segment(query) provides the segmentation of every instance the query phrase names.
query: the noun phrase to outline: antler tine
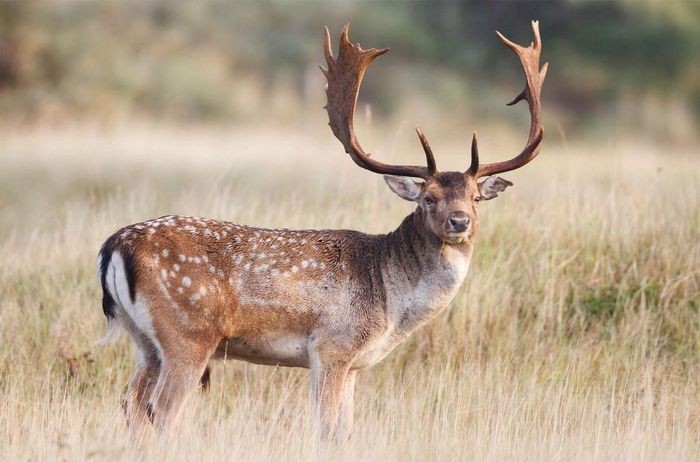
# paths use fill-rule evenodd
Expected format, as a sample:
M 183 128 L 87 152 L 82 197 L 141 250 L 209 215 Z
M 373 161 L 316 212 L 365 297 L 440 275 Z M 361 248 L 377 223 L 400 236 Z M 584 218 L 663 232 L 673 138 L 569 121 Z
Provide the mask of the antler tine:
M 466 173 L 471 175 L 475 175 L 478 171 L 479 167 L 479 157 L 477 136 L 477 132 L 474 131 L 471 146 L 471 161 L 470 166 Z
M 330 33 L 328 27 L 324 25 L 324 52 L 325 58 L 328 68 L 328 69 L 323 68 L 323 66 L 319 66 L 325 76 L 327 76 L 327 72 L 330 68 L 333 62 L 332 46 L 331 42 Z
M 358 166 L 376 173 L 422 178 L 427 179 L 435 173 L 435 163 L 432 153 L 425 137 L 418 133 L 426 153 L 427 167 L 417 166 L 389 165 L 373 159 L 362 149 L 354 131 L 354 113 L 361 83 L 367 68 L 377 57 L 387 52 L 389 48 L 377 49 L 373 48 L 365 50 L 361 48 L 359 44 L 352 45 L 348 38 L 349 23 L 346 23 L 341 33 L 340 40 L 338 58 L 334 58 L 332 52 L 330 34 L 326 26 L 324 33 L 324 51 L 328 69 L 320 68 L 327 80 L 326 94 L 327 100 L 326 108 L 329 118 L 329 124 L 333 133 L 343 145 L 344 149 Z
M 517 55 L 524 69 L 526 80 L 525 88 L 507 105 L 513 105 L 522 100 L 527 100 L 531 117 L 529 136 L 525 148 L 511 160 L 478 166 L 472 173 L 474 166 L 474 152 L 477 151 L 477 164 L 478 162 L 478 149 L 476 145 L 476 137 L 474 137 L 472 148 L 472 165 L 469 171 L 478 178 L 516 169 L 523 166 L 536 157 L 539 153 L 544 130 L 541 121 L 541 105 L 540 98 L 541 88 L 545 78 L 548 66 L 547 62 L 540 68 L 541 41 L 538 21 L 532 21 L 534 40 L 528 47 L 524 47 L 511 41 L 501 34 L 496 32 L 501 41 Z
M 436 163 L 433 154 L 432 150 L 429 144 L 427 139 L 423 133 L 419 125 L 416 125 L 416 132 L 418 136 L 425 153 L 426 157 L 427 167 L 429 175 L 431 176 L 437 173 Z

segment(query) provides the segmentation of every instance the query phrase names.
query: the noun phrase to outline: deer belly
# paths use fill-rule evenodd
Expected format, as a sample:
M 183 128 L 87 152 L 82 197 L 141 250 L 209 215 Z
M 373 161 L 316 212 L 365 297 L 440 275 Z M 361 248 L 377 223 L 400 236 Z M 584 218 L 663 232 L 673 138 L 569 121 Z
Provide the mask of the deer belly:
M 306 336 L 291 334 L 283 334 L 277 335 L 270 334 L 262 336 L 236 335 L 225 339 L 221 341 L 214 356 L 220 359 L 227 358 L 239 359 L 258 364 L 290 366 L 291 367 L 308 367 L 308 351 L 307 346 L 308 340 Z

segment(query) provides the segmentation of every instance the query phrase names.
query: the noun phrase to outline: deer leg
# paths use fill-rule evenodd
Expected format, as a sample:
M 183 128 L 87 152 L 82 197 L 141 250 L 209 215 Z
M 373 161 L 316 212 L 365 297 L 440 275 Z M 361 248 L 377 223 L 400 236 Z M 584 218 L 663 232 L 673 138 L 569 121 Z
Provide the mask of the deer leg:
M 157 381 L 160 367 L 160 360 L 158 350 L 154 342 L 138 328 L 129 317 L 122 317 L 121 322 L 136 344 L 137 353 L 136 364 L 136 371 L 129 385 L 123 404 L 129 430 L 133 440 L 140 442 L 144 435 L 149 423 L 149 419 L 147 410 L 148 400 Z
M 211 376 L 210 378 L 211 370 L 211 366 L 207 365 L 200 379 L 200 381 L 201 387 L 203 392 L 207 392 L 209 390 L 210 386 Z
M 324 363 L 320 361 L 314 361 L 312 365 L 311 380 L 311 392 L 312 404 L 317 426 L 317 435 L 320 441 L 326 441 L 335 436 L 335 432 L 337 427 L 343 386 L 349 370 L 348 362 L 338 362 Z
M 349 370 L 342 387 L 337 428 L 336 433 L 336 440 L 340 442 L 346 441 L 351 435 L 354 419 L 354 395 L 355 383 L 357 374 L 357 370 Z
M 149 418 L 160 431 L 167 434 L 173 430 L 176 424 L 183 405 L 188 397 L 197 387 L 208 363 L 213 347 L 205 349 L 198 345 L 181 345 L 170 353 L 166 350 L 163 351 L 163 358 L 157 383 L 151 396 L 148 409 Z
M 129 429 L 132 439 L 138 442 L 142 440 L 149 425 L 148 400 L 156 384 L 158 378 L 160 366 L 160 361 L 155 351 L 137 366 L 137 370 L 130 384 L 124 403 L 125 412 Z

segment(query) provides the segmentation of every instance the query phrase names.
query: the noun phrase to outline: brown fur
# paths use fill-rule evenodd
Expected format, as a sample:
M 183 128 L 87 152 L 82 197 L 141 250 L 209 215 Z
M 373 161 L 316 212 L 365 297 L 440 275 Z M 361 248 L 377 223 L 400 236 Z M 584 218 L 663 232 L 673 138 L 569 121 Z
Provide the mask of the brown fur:
M 495 197 L 512 182 L 489 175 L 518 168 L 538 155 L 542 138 L 539 92 L 547 69 L 538 67 L 541 45 L 537 23 L 533 22 L 534 43 L 526 49 L 501 38 L 521 58 L 528 85 L 515 101 L 527 100 L 531 115 L 531 127 L 527 145 L 522 152 L 509 161 L 480 166 L 475 135 L 472 147 L 472 164 L 467 172 L 438 173 L 430 146 L 420 130 L 418 134 L 426 154 L 427 167 L 387 165 L 369 157 L 360 146 L 353 129 L 354 108 L 365 68 L 386 50 L 364 50 L 348 41 L 348 25 L 342 30 L 339 57 L 333 58 L 328 30 L 325 41 L 328 111 L 331 129 L 356 164 L 373 172 L 423 178 L 422 184 L 403 177 L 385 176 L 388 186 L 401 197 L 419 204 L 394 232 L 383 235 L 370 235 L 348 230 L 299 231 L 252 228 L 227 222 L 189 217 L 168 216 L 122 228 L 104 243 L 98 261 L 105 314 L 129 332 L 137 346 L 137 369 L 126 396 L 126 409 L 132 431 L 140 438 L 149 419 L 160 428 L 171 429 L 186 397 L 200 383 L 209 383 L 207 364 L 211 358 L 236 358 L 257 363 L 310 368 L 312 400 L 321 438 L 347 436 L 352 426 L 353 392 L 357 372 L 378 362 L 411 333 L 447 307 L 466 276 L 478 227 L 477 202 Z
M 125 227 L 109 239 L 114 253 L 131 254 L 136 267 L 132 301 L 119 294 L 115 270 L 109 273 L 107 290 L 122 304 L 117 310 L 118 321 L 131 333 L 144 353 L 126 400 L 134 403 L 127 414 L 135 420 L 151 401 L 157 422 L 161 415 L 164 423 L 174 418 L 185 394 L 198 384 L 210 358 L 237 358 L 257 363 L 313 368 L 318 375 L 317 387 L 329 380 L 342 384 L 349 372 L 375 364 L 412 331 L 446 306 L 465 274 L 449 276 L 453 258 L 463 258 L 468 265 L 477 219 L 473 198 L 478 195 L 476 183 L 458 172 L 438 174 L 420 188 L 434 199 L 430 207 L 422 203 L 395 231 L 385 235 L 371 235 L 345 230 L 300 231 L 260 229 L 219 221 L 189 217 L 169 216 Z M 455 209 L 466 211 L 472 222 L 463 242 L 445 245 L 446 220 Z M 320 403 L 340 401 L 340 387 L 337 396 L 317 392 Z M 417 294 L 418 306 L 402 296 L 431 287 L 426 293 Z M 328 428 L 334 428 L 336 416 L 319 416 Z

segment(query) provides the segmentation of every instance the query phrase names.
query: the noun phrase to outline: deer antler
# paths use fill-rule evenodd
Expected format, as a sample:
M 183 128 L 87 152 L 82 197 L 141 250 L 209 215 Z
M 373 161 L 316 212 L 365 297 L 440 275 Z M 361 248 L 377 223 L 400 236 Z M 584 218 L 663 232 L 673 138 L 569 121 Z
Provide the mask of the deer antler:
M 473 175 L 477 178 L 513 170 L 525 165 L 538 155 L 543 135 L 540 98 L 541 88 L 546 75 L 548 64 L 546 63 L 540 68 L 539 64 L 541 49 L 541 42 L 538 21 L 532 21 L 532 27 L 534 35 L 534 41 L 526 48 L 514 43 L 498 32 L 496 32 L 501 41 L 517 55 L 521 62 L 525 73 L 526 83 L 524 90 L 507 105 L 513 105 L 522 100 L 527 100 L 531 117 L 531 122 L 528 140 L 524 149 L 515 157 L 507 161 L 488 164 L 479 166 L 476 132 L 472 142 L 472 163 L 467 173 Z
M 389 48 L 363 50 L 358 44 L 352 45 L 348 39 L 349 23 L 347 23 L 341 33 L 338 59 L 334 58 L 331 49 L 331 42 L 329 30 L 325 28 L 325 45 L 324 50 L 328 68 L 320 67 L 327 80 L 327 103 L 325 107 L 329 116 L 329 124 L 334 134 L 343 145 L 345 150 L 356 164 L 363 168 L 376 173 L 413 177 L 426 179 L 432 176 L 436 171 L 435 161 L 427 140 L 418 127 L 416 130 L 426 155 L 427 167 L 417 166 L 391 165 L 370 158 L 370 154 L 365 152 L 360 145 L 353 128 L 354 113 L 360 87 L 365 71 L 375 58 L 387 52 Z

